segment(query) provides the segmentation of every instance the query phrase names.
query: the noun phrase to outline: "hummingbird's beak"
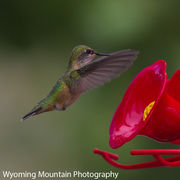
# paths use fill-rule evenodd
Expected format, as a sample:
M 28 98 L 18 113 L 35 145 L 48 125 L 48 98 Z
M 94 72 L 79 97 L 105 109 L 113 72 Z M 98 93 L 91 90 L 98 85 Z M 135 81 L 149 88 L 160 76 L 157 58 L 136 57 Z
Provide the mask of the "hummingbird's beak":
M 110 54 L 100 53 L 96 52 L 94 53 L 98 56 L 110 56 Z

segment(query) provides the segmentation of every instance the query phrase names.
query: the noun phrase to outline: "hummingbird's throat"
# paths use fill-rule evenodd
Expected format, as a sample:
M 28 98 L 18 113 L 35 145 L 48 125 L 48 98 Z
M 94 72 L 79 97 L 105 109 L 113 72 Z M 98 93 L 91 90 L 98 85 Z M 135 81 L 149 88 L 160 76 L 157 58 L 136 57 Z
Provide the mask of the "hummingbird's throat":
M 85 59 L 84 59 L 78 62 L 75 62 L 73 65 L 73 69 L 76 70 L 77 70 L 89 64 L 90 62 L 91 64 L 91 61 L 95 58 L 90 57 Z
M 149 105 L 145 107 L 143 117 L 143 121 L 145 121 L 147 117 L 151 111 L 151 110 L 153 107 L 155 103 L 155 101 L 151 101 L 153 102 L 149 103 Z

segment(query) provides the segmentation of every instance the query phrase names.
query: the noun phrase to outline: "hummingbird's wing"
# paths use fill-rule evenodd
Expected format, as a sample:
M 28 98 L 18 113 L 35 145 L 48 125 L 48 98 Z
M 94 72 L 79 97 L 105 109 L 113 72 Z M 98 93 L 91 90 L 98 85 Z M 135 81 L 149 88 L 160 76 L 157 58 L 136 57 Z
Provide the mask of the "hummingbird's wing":
M 138 51 L 127 49 L 128 50 L 123 50 L 113 53 L 108 56 L 100 58 L 85 66 L 76 71 L 78 74 L 78 78 L 71 88 L 72 92 L 77 93 L 82 93 L 94 88 L 98 87 L 111 80 L 117 77 L 122 73 L 124 72 L 130 67 L 137 57 Z M 74 71 L 71 72 L 74 73 Z

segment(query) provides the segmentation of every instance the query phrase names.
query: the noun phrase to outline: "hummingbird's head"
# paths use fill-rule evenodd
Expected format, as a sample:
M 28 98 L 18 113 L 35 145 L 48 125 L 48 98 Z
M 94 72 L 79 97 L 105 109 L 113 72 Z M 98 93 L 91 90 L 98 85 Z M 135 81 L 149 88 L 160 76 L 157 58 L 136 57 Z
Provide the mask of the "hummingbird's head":
M 78 45 L 80 46 L 76 46 L 72 51 L 69 61 L 69 68 L 71 68 L 75 70 L 76 70 L 88 64 L 97 56 L 109 56 L 108 54 L 100 53 L 97 52 L 91 48 L 87 46 L 83 45 Z

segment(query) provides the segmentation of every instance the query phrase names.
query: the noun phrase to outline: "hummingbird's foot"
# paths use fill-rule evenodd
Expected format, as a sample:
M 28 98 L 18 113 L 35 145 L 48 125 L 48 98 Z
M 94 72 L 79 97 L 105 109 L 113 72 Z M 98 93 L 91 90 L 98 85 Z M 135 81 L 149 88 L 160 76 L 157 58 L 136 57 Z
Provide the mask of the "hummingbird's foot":
M 55 103 L 54 108 L 59 111 L 63 111 L 66 110 L 66 107 L 64 106 L 59 107 L 57 103 L 56 105 Z
M 66 110 L 66 107 L 62 107 L 62 111 Z

